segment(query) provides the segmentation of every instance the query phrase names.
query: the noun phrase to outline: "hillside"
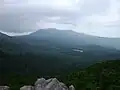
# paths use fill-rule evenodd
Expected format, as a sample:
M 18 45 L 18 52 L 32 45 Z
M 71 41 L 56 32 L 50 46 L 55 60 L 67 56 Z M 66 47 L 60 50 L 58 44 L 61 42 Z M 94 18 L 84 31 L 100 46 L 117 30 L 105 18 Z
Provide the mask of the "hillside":
M 89 44 L 95 45 L 99 45 L 103 47 L 108 47 L 113 48 L 120 49 L 120 38 L 107 38 L 103 37 L 91 36 L 86 34 L 80 33 L 75 32 L 71 30 L 60 30 L 53 28 L 49 28 L 47 29 L 41 29 L 35 32 L 30 34 L 31 35 L 27 35 L 23 37 L 21 38 L 23 38 L 27 40 L 28 40 L 28 38 L 32 40 L 36 39 L 37 40 L 45 40 L 53 43 L 55 42 L 62 45 L 64 44 L 69 45 L 75 46 L 84 45 L 91 45 Z
M 29 52 L 38 54 L 39 53 L 48 53 L 52 51 L 54 53 L 58 52 L 59 54 L 65 52 L 74 52 L 71 50 L 76 49 L 81 49 L 85 51 L 90 52 L 92 51 L 101 53 L 103 52 L 112 53 L 116 52 L 119 53 L 119 50 L 116 50 L 117 47 L 113 47 L 115 46 L 111 44 L 119 45 L 120 39 L 108 38 L 101 38 L 93 36 L 86 35 L 81 33 L 77 33 L 71 30 L 66 30 L 48 29 L 44 30 L 43 28 L 43 30 L 39 30 L 35 32 L 30 34 L 30 35 L 21 36 L 17 36 L 11 37 L 1 33 L 0 36 L 0 49 L 4 49 L 2 50 L 4 51 L 16 54 L 24 53 Z M 102 45 L 104 44 L 109 44 L 107 45 Z M 113 41 L 117 41 L 118 42 L 113 42 Z
M 21 86 L 26 85 L 33 85 L 35 80 L 38 78 L 45 77 L 46 79 L 54 77 L 59 78 L 57 79 L 63 82 L 68 86 L 72 84 L 75 86 L 76 90 L 96 90 L 96 88 L 98 88 L 97 90 L 120 90 L 120 60 L 111 60 L 109 61 L 105 61 L 101 62 L 91 65 L 90 66 L 86 68 L 80 69 L 80 67 L 75 68 L 74 71 L 69 72 L 65 72 L 63 71 L 58 73 L 58 74 L 53 71 L 51 75 L 50 72 L 47 72 L 47 76 L 43 75 L 39 73 L 33 72 L 35 74 L 30 74 L 30 73 L 26 75 L 20 74 L 9 74 L 2 76 L 1 81 L 5 80 L 4 81 L 4 83 L 0 82 L 2 86 L 3 85 L 7 85 L 11 87 L 11 90 L 15 90 L 20 88 Z M 6 80 L 6 84 L 5 82 Z
M 68 75 L 65 79 L 67 79 L 64 81 L 68 81 L 65 83 L 70 84 L 74 84 L 77 90 L 88 90 L 87 88 L 92 88 L 90 89 L 89 90 L 96 90 L 96 88 L 100 88 L 97 90 L 120 90 L 120 60 L 110 60 L 112 61 L 108 61 L 97 63 L 95 64 L 90 66 L 87 68 L 80 71 L 77 71 Z
M 47 30 L 39 30 L 29 35 L 24 36 L 20 36 L 10 37 L 6 35 L 3 34 L 2 36 L 7 36 L 5 37 L 0 37 L 4 39 L 0 40 L 0 49 L 5 52 L 14 55 L 12 56 L 17 55 L 16 57 L 18 60 L 17 56 L 20 57 L 21 55 L 29 58 L 27 59 L 30 59 L 27 55 L 30 54 L 33 56 L 31 59 L 31 62 L 33 58 L 42 59 L 38 56 L 44 55 L 42 56 L 46 55 L 58 58 L 63 57 L 62 59 L 65 60 L 69 60 L 70 58 L 70 62 L 78 63 L 78 64 L 82 62 L 85 63 L 89 62 L 89 63 L 100 60 L 113 59 L 120 58 L 120 50 L 108 47 L 104 47 L 100 45 L 93 44 L 90 42 L 94 42 L 89 40 L 91 38 L 97 38 L 97 37 L 81 34 L 74 32 L 70 30 L 59 30 L 49 29 Z M 22 58 L 21 61 L 23 60 L 23 62 L 25 58 Z M 13 60 L 12 57 L 11 60 Z M 61 60 L 60 58 L 59 60 Z M 81 51 L 83 52 L 80 52 Z

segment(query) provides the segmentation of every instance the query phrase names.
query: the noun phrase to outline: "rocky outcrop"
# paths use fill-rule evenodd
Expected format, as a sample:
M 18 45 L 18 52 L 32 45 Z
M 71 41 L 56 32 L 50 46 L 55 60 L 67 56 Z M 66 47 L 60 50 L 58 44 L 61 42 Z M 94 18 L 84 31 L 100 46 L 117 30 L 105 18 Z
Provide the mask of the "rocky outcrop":
M 72 84 L 70 87 L 69 85 L 69 90 L 75 90 L 74 86 Z
M 9 87 L 7 86 L 0 86 L 0 90 L 9 90 Z
M 20 88 L 20 90 L 75 90 L 74 86 L 73 85 L 69 86 L 69 88 L 63 83 L 58 81 L 56 78 L 52 78 L 47 80 L 43 78 L 39 78 L 41 79 L 37 79 L 37 80 L 34 85 L 35 86 L 29 86 L 31 85 L 27 86 L 26 85 Z M 0 90 L 9 90 L 9 87 L 7 86 L 0 86 Z
M 37 79 L 37 81 L 35 83 L 34 89 L 33 86 L 24 86 L 19 89 L 21 90 L 75 90 L 74 86 L 73 85 L 69 86 L 69 88 L 63 83 L 58 81 L 56 78 L 53 78 L 46 80 L 43 78 L 39 78 L 41 79 Z
M 21 90 L 34 90 L 34 87 L 32 86 L 24 86 L 19 89 Z
M 43 78 L 39 79 L 35 82 L 35 90 L 68 90 L 67 86 L 64 84 L 60 82 L 55 78 L 53 78 L 46 80 Z

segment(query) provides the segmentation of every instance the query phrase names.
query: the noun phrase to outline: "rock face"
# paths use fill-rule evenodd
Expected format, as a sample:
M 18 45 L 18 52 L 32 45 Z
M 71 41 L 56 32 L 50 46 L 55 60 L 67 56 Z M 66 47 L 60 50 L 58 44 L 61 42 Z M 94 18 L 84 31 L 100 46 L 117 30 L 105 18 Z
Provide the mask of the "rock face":
M 41 79 L 37 79 L 36 83 L 35 81 L 35 86 L 24 86 L 19 89 L 22 90 L 75 90 L 74 86 L 73 85 L 69 86 L 69 88 L 63 83 L 58 81 L 56 78 L 53 78 L 46 80 L 43 78 L 39 78 Z M 7 86 L 0 86 L 0 90 L 9 90 L 9 87 Z
M 70 87 L 69 85 L 69 90 L 75 90 L 74 86 L 72 84 Z
M 7 86 L 0 86 L 0 90 L 9 90 L 9 87 Z
M 60 82 L 55 78 L 53 78 L 46 80 L 43 78 L 39 79 L 35 82 L 35 90 L 75 90 L 74 86 L 72 85 L 68 88 L 64 83 Z
M 24 86 L 19 89 L 21 90 L 34 90 L 34 87 L 32 86 Z

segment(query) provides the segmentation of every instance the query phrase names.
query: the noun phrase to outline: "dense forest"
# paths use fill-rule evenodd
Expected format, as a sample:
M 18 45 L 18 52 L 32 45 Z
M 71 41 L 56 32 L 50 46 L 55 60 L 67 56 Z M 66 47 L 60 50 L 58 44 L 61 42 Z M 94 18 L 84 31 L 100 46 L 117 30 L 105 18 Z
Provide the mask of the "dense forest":
M 74 85 L 76 88 L 76 90 L 96 90 L 96 88 L 98 88 L 97 90 L 120 90 L 120 61 L 118 60 L 112 60 L 108 61 L 97 63 L 86 68 L 82 70 L 79 70 L 75 72 L 71 73 L 68 76 L 67 74 L 67 78 L 65 78 L 66 80 L 64 81 L 68 84 L 74 84 Z
M 32 56 L 30 55 L 28 55 L 29 59 L 26 56 L 26 59 L 27 61 L 22 62 L 19 60 L 20 58 L 22 61 L 23 56 L 19 56 L 19 59 L 18 59 L 18 55 L 11 58 L 11 55 L 5 53 L 1 51 L 0 54 L 0 78 L 0 85 L 7 85 L 11 87 L 11 90 L 18 90 L 21 86 L 26 85 L 33 85 L 37 78 L 39 78 L 43 77 L 47 79 L 48 78 L 55 77 L 59 79 L 59 80 L 63 82 L 67 85 L 71 85 L 72 84 L 75 86 L 76 90 L 96 90 L 96 88 L 99 90 L 120 90 L 120 61 L 118 60 L 99 61 L 98 63 L 92 65 L 81 67 L 75 66 L 75 64 L 71 65 L 66 65 L 69 63 L 66 63 L 66 64 L 61 61 L 61 62 L 56 61 L 57 58 L 48 56 L 44 56 L 45 58 L 42 57 L 42 55 L 38 57 L 36 55 L 36 58 L 40 58 L 42 59 L 42 63 L 41 65 L 39 60 L 39 62 L 36 62 L 38 60 L 34 58 L 34 61 L 35 63 L 30 62 L 29 60 L 31 60 Z M 46 58 L 49 58 L 50 62 L 46 61 L 45 62 Z M 5 62 L 3 61 L 6 60 L 8 60 L 9 58 L 9 61 Z M 18 60 L 17 61 L 17 63 L 16 60 L 17 58 Z M 66 60 L 68 60 L 67 58 Z

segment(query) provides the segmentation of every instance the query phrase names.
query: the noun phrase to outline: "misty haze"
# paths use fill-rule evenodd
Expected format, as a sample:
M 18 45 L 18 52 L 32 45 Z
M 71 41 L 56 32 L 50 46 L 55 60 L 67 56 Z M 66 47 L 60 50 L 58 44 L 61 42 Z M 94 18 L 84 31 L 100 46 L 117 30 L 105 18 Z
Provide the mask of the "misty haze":
M 1 0 L 0 3 L 0 90 L 54 90 L 120 90 L 120 0 Z

